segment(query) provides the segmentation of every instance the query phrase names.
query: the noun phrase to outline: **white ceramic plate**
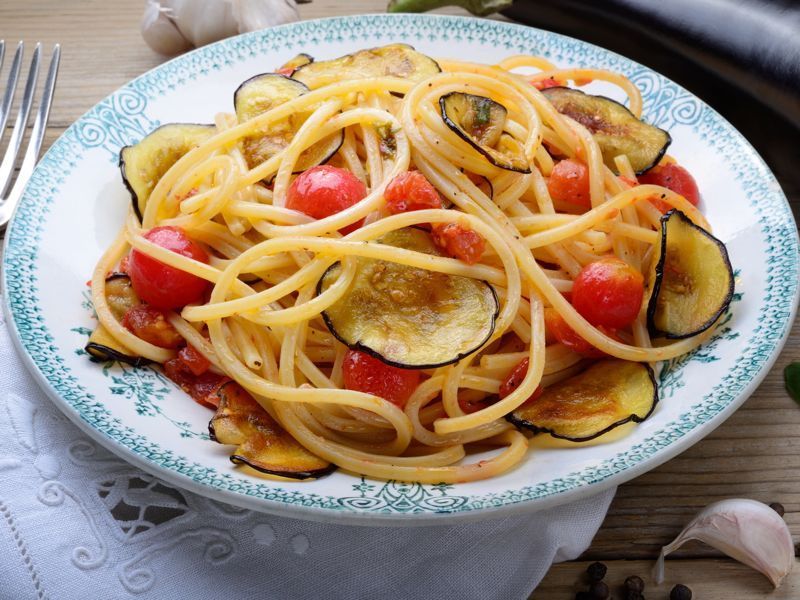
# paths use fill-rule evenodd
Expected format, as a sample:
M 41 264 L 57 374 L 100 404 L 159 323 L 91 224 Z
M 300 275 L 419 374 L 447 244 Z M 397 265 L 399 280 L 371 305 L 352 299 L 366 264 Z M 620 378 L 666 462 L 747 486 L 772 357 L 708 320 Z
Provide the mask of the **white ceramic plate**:
M 30 369 L 56 404 L 93 438 L 132 463 L 176 485 L 219 500 L 254 509 L 319 520 L 393 524 L 420 524 L 535 510 L 592 494 L 641 474 L 689 447 L 715 428 L 747 398 L 768 371 L 785 340 L 796 309 L 798 276 L 798 235 L 788 204 L 772 174 L 746 140 L 711 108 L 679 86 L 647 68 L 596 46 L 541 30 L 494 21 L 452 17 L 379 15 L 305 22 L 232 38 L 184 55 L 141 76 L 101 102 L 71 126 L 50 149 L 37 168 L 6 238 L 3 283 L 9 321 Z M 708 344 L 690 355 L 671 361 L 660 375 L 661 400 L 653 416 L 621 438 L 581 447 L 536 444 L 520 467 L 492 480 L 453 485 L 424 485 L 366 480 L 340 471 L 315 482 L 277 483 L 244 475 L 228 461 L 228 448 L 207 440 L 208 411 L 192 401 L 155 370 L 92 364 L 81 350 L 93 325 L 86 284 L 96 260 L 120 227 L 130 201 L 117 169 L 119 147 L 139 140 L 159 124 L 173 121 L 210 122 L 217 111 L 232 111 L 232 95 L 239 83 L 252 75 L 272 69 L 300 51 L 324 58 L 391 42 L 408 42 L 427 54 L 489 63 L 515 53 L 541 54 L 562 66 L 592 66 L 623 72 L 643 90 L 645 119 L 672 132 L 671 153 L 694 173 L 703 195 L 705 211 L 717 234 L 727 245 L 737 276 L 737 291 L 731 314 Z M 620 97 L 613 88 L 594 85 L 594 90 Z

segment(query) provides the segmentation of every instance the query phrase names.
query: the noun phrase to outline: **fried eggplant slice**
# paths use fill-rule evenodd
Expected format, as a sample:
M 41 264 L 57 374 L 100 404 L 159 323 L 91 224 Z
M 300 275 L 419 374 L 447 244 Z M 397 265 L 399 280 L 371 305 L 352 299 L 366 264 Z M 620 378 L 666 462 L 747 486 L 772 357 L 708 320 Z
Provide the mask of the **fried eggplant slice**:
M 335 470 L 335 466 L 311 453 L 300 444 L 269 415 L 243 387 L 232 381 L 222 386 L 218 391 L 219 405 L 215 414 L 208 425 L 211 438 L 222 444 L 237 446 L 230 458 L 233 463 L 246 465 L 260 472 L 295 479 L 307 479 L 321 477 Z
M 334 59 L 309 63 L 298 68 L 292 77 L 314 89 L 339 81 L 358 79 L 366 79 L 389 76 L 419 81 L 440 73 L 441 69 L 435 61 L 406 44 L 391 44 L 385 46 L 363 50 Z
M 303 66 L 314 62 L 314 58 L 308 54 L 304 53 L 300 53 L 295 56 L 282 65 L 277 71 L 282 74 L 289 73 L 293 74 L 297 69 Z
M 552 87 L 541 91 L 559 112 L 571 118 L 587 128 L 593 135 L 601 150 L 604 162 L 613 172 L 617 173 L 614 157 L 623 154 L 627 156 L 634 171 L 640 176 L 659 162 L 671 142 L 671 137 L 668 132 L 638 119 L 623 105 L 604 96 L 590 95 L 578 90 L 564 87 Z
M 120 150 L 119 165 L 123 181 L 131 195 L 134 212 L 141 219 L 149 196 L 162 176 L 184 155 L 210 138 L 215 132 L 214 125 L 173 123 L 160 126 L 136 144 L 124 147 Z
M 395 134 L 390 123 L 385 123 L 374 126 L 379 139 L 379 148 L 382 158 L 395 160 L 397 148 L 397 143 Z
M 240 124 L 307 92 L 308 88 L 297 80 L 275 73 L 267 73 L 252 77 L 241 84 L 234 94 L 235 111 Z M 298 113 L 278 122 L 271 123 L 256 135 L 245 137 L 243 141 L 243 152 L 249 167 L 254 168 L 285 149 L 290 144 L 296 133 L 307 117 L 308 113 Z M 309 147 L 300 156 L 295 166 L 295 173 L 299 173 L 312 167 L 327 162 L 338 150 L 344 139 L 343 131 L 337 131 Z
M 691 222 L 682 212 L 673 209 L 662 217 L 660 235 L 656 247 L 658 254 L 654 259 L 648 282 L 650 293 L 647 314 L 649 327 L 652 333 L 672 339 L 679 339 L 694 336 L 710 328 L 728 308 L 734 293 L 734 276 L 725 245 L 705 230 Z
M 343 297 L 323 312 L 323 317 L 332 334 L 348 347 L 366 352 L 388 364 L 402 368 L 419 369 L 436 367 L 453 363 L 481 348 L 492 335 L 499 308 L 497 297 L 492 287 L 484 281 L 441 273 L 380 260 L 359 258 L 353 283 Z M 377 241 L 383 244 L 433 255 L 441 255 L 426 231 L 416 228 L 405 228 L 387 234 Z M 327 270 L 318 284 L 318 293 L 323 292 L 337 279 L 341 266 L 337 263 Z
M 439 100 L 441 116 L 447 126 L 496 166 L 503 169 L 524 173 L 530 173 L 530 165 L 525 155 L 523 144 L 504 131 L 508 110 L 502 105 L 489 98 L 460 92 L 452 92 L 442 96 Z
M 143 366 L 151 362 L 143 357 L 132 355 L 129 350 L 117 342 L 100 323 L 92 333 L 85 347 L 85 351 L 89 354 L 92 360 L 99 362 L 119 361 L 137 367 Z
M 548 433 L 554 437 L 576 442 L 588 441 L 628 422 L 642 422 L 652 413 L 658 400 L 657 388 L 653 371 L 647 364 L 615 359 L 598 361 L 584 372 L 546 388 L 538 398 L 523 405 L 506 418 L 514 424 L 537 433 Z
M 102 325 L 98 324 L 87 342 L 85 349 L 92 359 L 101 362 L 118 361 L 138 367 L 150 363 L 148 359 L 130 354 L 129 350 L 117 342 Z M 113 273 L 107 277 L 105 287 L 106 296 L 109 307 L 116 320 L 121 321 L 127 310 L 142 303 L 133 289 L 129 276 L 124 273 Z
M 118 272 L 110 274 L 106 279 L 105 284 L 105 294 L 110 309 L 115 318 L 120 322 L 128 310 L 142 303 L 133 288 L 130 277 L 125 273 Z

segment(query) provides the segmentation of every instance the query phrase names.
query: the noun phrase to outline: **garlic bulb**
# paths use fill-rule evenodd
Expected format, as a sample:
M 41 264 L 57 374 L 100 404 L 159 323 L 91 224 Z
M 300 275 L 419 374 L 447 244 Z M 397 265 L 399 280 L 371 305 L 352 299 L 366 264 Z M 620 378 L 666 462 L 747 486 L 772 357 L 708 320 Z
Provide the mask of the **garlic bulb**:
M 299 16 L 295 0 L 147 0 L 141 23 L 142 36 L 148 45 L 159 53 L 172 55 L 234 35 L 298 20 Z
M 671 544 L 663 547 L 653 573 L 654 579 L 660 584 L 664 579 L 664 560 L 667 555 L 677 549 L 687 541 L 694 539 L 705 543 L 723 552 L 732 558 L 763 573 L 777 589 L 796 561 L 792 538 L 784 519 L 768 505 L 750 499 L 730 499 L 711 504 L 699 512 Z

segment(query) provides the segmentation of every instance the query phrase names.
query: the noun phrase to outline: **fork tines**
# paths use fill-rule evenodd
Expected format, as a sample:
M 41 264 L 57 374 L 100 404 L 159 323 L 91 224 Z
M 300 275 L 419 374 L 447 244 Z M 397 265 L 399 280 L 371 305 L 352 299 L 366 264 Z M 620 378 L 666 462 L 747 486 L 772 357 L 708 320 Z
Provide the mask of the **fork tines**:
M 36 93 L 39 65 L 41 58 L 41 43 L 37 43 L 34 50 L 21 102 L 8 143 L 0 165 L 0 231 L 5 227 L 12 214 L 37 161 L 50 111 L 60 60 L 60 44 L 54 46 L 42 95 L 28 142 L 16 179 L 13 177 Z M 7 122 L 12 106 L 23 61 L 24 45 L 22 41 L 17 44 L 0 106 L 0 144 L 3 140 Z M 0 69 L 2 68 L 5 52 L 5 41 L 0 39 Z

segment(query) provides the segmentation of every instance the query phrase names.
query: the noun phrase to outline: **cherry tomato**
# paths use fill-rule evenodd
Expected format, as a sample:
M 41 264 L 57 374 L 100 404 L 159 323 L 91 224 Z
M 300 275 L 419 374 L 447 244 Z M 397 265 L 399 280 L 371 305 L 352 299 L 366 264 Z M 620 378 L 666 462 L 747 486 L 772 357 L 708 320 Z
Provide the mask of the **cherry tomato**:
M 215 411 L 220 401 L 218 394 L 221 387 L 232 380 L 228 377 L 208 371 L 200 375 L 193 374 L 179 356 L 163 363 L 164 374 L 200 404 Z
M 442 201 L 436 189 L 425 177 L 420 171 L 409 171 L 398 175 L 387 185 L 384 195 L 388 210 L 393 214 L 426 209 L 437 209 L 442 208 Z
M 641 307 L 644 291 L 644 279 L 641 273 L 617 257 L 608 257 L 586 264 L 575 279 L 572 291 L 572 304 L 578 312 L 592 324 L 596 326 L 601 325 L 616 329 L 623 328 L 631 324 L 636 318 Z
M 587 208 L 591 208 L 589 173 L 587 166 L 583 162 L 573 159 L 565 159 L 560 161 L 554 166 L 547 184 L 548 190 L 552 199 L 558 201 L 566 202 Z
M 343 364 L 343 374 L 344 384 L 346 389 L 368 393 L 382 398 L 402 408 L 406 403 L 420 382 L 420 372 L 416 370 L 403 369 L 389 365 L 363 352 L 350 350 L 346 354 Z
M 471 414 L 489 406 L 485 399 L 477 400 L 461 394 L 458 395 L 458 404 L 461 410 L 466 414 Z
M 552 77 L 540 80 L 534 81 L 533 80 L 532 84 L 536 89 L 541 90 L 547 89 L 553 87 L 559 87 L 561 84 Z
M 559 313 L 553 309 L 547 308 L 545 311 L 545 324 L 548 331 L 556 340 L 575 352 L 587 358 L 604 358 L 606 354 L 592 345 L 581 337 L 570 327 Z M 613 338 L 613 332 L 601 326 L 597 328 Z
M 514 367 L 506 379 L 501 383 L 499 390 L 499 397 L 502 399 L 509 395 L 519 387 L 527 373 L 529 365 L 529 358 L 525 358 Z M 539 385 L 525 402 L 525 403 L 533 401 L 541 395 L 543 390 Z
M 132 250 L 127 267 L 134 290 L 141 299 L 154 307 L 165 310 L 181 308 L 187 304 L 201 300 L 209 286 L 207 281 L 194 275 L 169 266 L 136 250 Z M 181 228 L 170 226 L 152 228 L 144 237 L 152 243 L 176 253 L 203 263 L 208 263 L 209 257 L 205 250 L 189 238 Z
M 182 362 L 186 369 L 196 376 L 204 374 L 210 367 L 210 363 L 207 358 L 191 345 L 188 344 L 178 352 L 178 357 Z
M 149 305 L 144 304 L 131 307 L 123 317 L 121 324 L 139 338 L 156 346 L 169 349 L 176 349 L 182 346 L 184 342 L 183 338 L 167 320 L 164 314 L 161 310 Z
M 700 193 L 694 177 L 683 167 L 675 163 L 668 163 L 655 167 L 638 178 L 640 184 L 652 184 L 664 187 L 682 196 L 693 205 L 698 206 L 700 199 Z M 651 201 L 662 213 L 666 213 L 672 206 L 655 197 Z
M 432 225 L 432 237 L 435 244 L 451 257 L 459 259 L 468 264 L 474 264 L 479 261 L 485 249 L 485 239 L 479 234 L 468 227 L 455 223 L 437 223 Z
M 316 219 L 320 219 L 333 215 L 354 205 L 364 198 L 367 194 L 366 186 L 349 170 L 328 165 L 319 165 L 303 172 L 292 183 L 287 193 L 286 207 L 303 213 Z M 363 219 L 340 230 L 343 235 L 358 229 L 363 223 Z

